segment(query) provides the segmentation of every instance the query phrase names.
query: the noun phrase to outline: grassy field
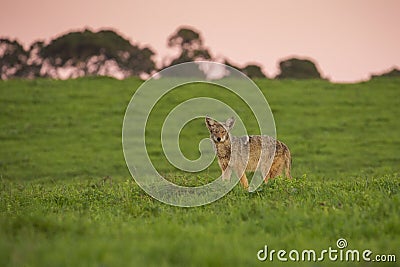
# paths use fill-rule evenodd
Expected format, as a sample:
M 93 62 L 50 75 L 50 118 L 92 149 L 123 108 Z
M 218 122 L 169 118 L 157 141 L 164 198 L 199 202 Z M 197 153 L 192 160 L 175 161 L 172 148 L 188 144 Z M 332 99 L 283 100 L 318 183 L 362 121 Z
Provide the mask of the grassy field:
M 291 148 L 293 159 L 293 181 L 279 178 L 264 185 L 255 193 L 246 193 L 239 186 L 217 202 L 197 208 L 181 208 L 165 205 L 151 198 L 134 183 L 125 164 L 121 142 L 122 123 L 126 105 L 142 81 L 134 79 L 119 81 L 107 78 L 66 80 L 0 81 L 0 266 L 269 266 L 277 264 L 277 260 L 263 262 L 257 261 L 257 252 L 266 245 L 271 249 L 299 250 L 336 248 L 336 240 L 343 237 L 348 241 L 348 249 L 371 250 L 374 254 L 395 254 L 397 262 L 376 264 L 380 266 L 397 266 L 400 261 L 400 79 L 375 79 L 369 82 L 349 85 L 329 83 L 325 81 L 283 81 L 257 80 L 274 113 L 278 137 Z M 249 133 L 258 133 L 248 109 L 239 99 L 220 88 L 198 84 L 178 88 L 162 99 L 151 115 L 147 130 L 149 134 L 148 151 L 159 172 L 178 184 L 195 185 L 208 182 L 220 174 L 216 161 L 205 171 L 195 174 L 187 174 L 174 169 L 163 156 L 158 136 L 165 116 L 180 101 L 197 96 L 208 96 L 223 100 L 235 106 L 239 114 L 247 117 L 246 123 Z M 202 120 L 194 120 L 181 132 L 181 148 L 188 158 L 198 157 L 198 141 L 209 135 Z M 323 262 L 297 262 L 296 266 L 354 265 L 347 262 L 331 262 L 327 259 Z M 371 264 L 360 261 L 358 265 L 367 266 Z

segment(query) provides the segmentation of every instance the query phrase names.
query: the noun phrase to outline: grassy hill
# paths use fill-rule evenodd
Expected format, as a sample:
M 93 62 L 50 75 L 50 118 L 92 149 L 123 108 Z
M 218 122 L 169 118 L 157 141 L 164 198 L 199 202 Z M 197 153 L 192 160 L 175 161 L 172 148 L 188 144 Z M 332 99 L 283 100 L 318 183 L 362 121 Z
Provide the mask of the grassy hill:
M 197 208 L 180 208 L 165 205 L 149 197 L 134 183 L 124 162 L 121 141 L 122 123 L 126 106 L 141 81 L 134 79 L 119 81 L 107 78 L 86 78 L 74 80 L 60 81 L 42 79 L 31 81 L 0 81 L 0 266 L 171 266 L 248 266 L 272 264 L 257 261 L 257 252 L 266 245 L 271 249 L 326 249 L 330 246 L 336 248 L 336 239 L 346 238 L 349 249 L 370 249 L 376 254 L 395 254 L 400 262 L 400 179 L 400 138 L 400 78 L 381 78 L 358 84 L 333 84 L 319 80 L 297 81 L 256 80 L 274 112 L 278 138 L 291 148 L 293 159 L 293 180 L 277 179 L 263 186 L 260 191 L 252 194 L 246 193 L 238 186 L 224 198 L 212 204 Z M 150 116 L 147 132 L 158 134 L 167 113 L 180 101 L 197 96 L 213 97 L 231 104 L 240 115 L 250 119 L 245 121 L 249 133 L 258 133 L 248 108 L 233 95 L 220 88 L 202 84 L 182 86 L 161 99 Z M 177 183 L 192 185 L 208 182 L 220 174 L 216 161 L 205 171 L 195 174 L 183 173 L 172 167 L 163 156 L 160 142 L 157 138 L 149 139 L 149 153 L 158 170 Z M 192 121 L 181 132 L 181 148 L 188 158 L 198 157 L 198 142 L 209 135 L 202 119 Z M 349 265 L 348 262 L 331 262 L 326 259 L 322 264 Z M 301 262 L 296 266 L 316 266 L 318 262 Z

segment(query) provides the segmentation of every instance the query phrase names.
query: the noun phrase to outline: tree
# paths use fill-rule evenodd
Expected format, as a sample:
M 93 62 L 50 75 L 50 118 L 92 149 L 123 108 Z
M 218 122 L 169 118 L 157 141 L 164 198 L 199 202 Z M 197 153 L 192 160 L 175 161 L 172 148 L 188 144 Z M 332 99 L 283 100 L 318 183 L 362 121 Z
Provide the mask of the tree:
M 20 43 L 16 40 L 12 41 L 10 39 L 2 38 L 0 41 L 0 79 L 7 79 L 11 78 L 16 77 L 21 73 L 23 69 L 26 65 L 28 60 L 28 54 Z
M 177 48 L 180 52 L 178 57 L 172 60 L 170 66 L 176 64 L 198 60 L 208 60 L 212 58 L 208 49 L 204 47 L 202 39 L 200 35 L 196 30 L 188 28 L 179 28 L 176 32 L 169 37 L 168 42 L 168 47 L 173 48 Z
M 264 73 L 262 71 L 260 65 L 250 64 L 248 65 L 242 69 L 242 72 L 248 76 L 248 77 L 252 79 L 255 78 L 264 78 L 266 77 Z
M 241 68 L 235 65 L 226 59 L 225 58 L 224 64 L 228 66 L 236 69 L 242 72 L 250 78 L 252 79 L 255 78 L 266 78 L 265 74 L 263 73 L 260 65 L 253 64 L 249 64 L 247 65 L 243 68 Z
M 42 53 L 42 49 L 44 45 L 44 41 L 35 41 L 29 48 L 26 52 L 27 53 L 28 59 L 26 63 L 22 67 L 14 76 L 19 77 L 31 79 L 39 77 L 43 77 L 47 75 L 43 74 L 42 75 L 43 60 Z
M 170 36 L 168 40 L 168 45 L 169 47 L 173 47 L 178 46 L 185 50 L 192 50 L 201 48 L 203 46 L 203 42 L 201 38 L 199 33 L 192 29 L 188 28 L 179 28 L 176 33 Z
M 150 48 L 146 47 L 142 48 L 133 44 L 113 31 L 109 30 L 104 30 L 97 32 L 93 32 L 89 30 L 84 31 L 70 32 L 52 40 L 49 44 L 45 45 L 43 41 L 38 41 L 32 44 L 26 51 L 21 44 L 16 41 L 12 41 L 8 39 L 0 39 L 0 79 L 7 79 L 16 77 L 31 78 L 42 76 L 47 76 L 56 78 L 60 78 L 60 70 L 69 73 L 69 77 L 76 77 L 90 75 L 109 75 L 114 76 L 118 74 L 123 77 L 134 75 L 150 74 L 155 71 L 156 67 L 152 57 L 154 53 Z
M 240 71 L 242 70 L 241 68 L 235 65 L 227 59 L 224 59 L 224 64 L 232 68 L 236 69 Z
M 58 76 L 58 69 L 68 69 L 72 72 L 71 76 L 102 75 L 111 75 L 116 72 L 121 72 L 124 77 L 132 75 L 140 75 L 144 73 L 151 74 L 155 69 L 155 64 L 151 57 L 155 54 L 153 51 L 147 47 L 143 48 L 133 45 L 126 39 L 111 30 L 104 30 L 97 32 L 93 32 L 89 30 L 81 32 L 71 32 L 61 36 L 53 40 L 47 45 L 42 48 L 43 63 L 54 68 L 49 70 L 51 76 Z
M 321 75 L 313 62 L 309 60 L 293 58 L 279 62 L 280 72 L 276 77 L 278 79 L 321 79 Z
M 400 77 L 400 70 L 394 67 L 391 70 L 381 74 L 373 75 L 372 74 L 372 78 L 385 77 L 392 77 L 390 78 L 396 77 Z

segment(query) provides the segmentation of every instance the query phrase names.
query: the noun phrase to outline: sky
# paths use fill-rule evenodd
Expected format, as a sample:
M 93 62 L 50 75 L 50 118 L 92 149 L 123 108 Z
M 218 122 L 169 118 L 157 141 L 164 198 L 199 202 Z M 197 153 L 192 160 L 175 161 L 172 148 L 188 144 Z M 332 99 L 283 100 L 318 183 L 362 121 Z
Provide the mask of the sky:
M 381 73 L 395 67 L 400 68 L 400 0 L 292 0 L 248 0 L 244 1 L 220 0 L 204 0 L 200 1 L 180 0 L 173 1 L 151 0 L 144 1 L 130 0 L 103 1 L 99 0 L 70 0 L 66 1 L 46 0 L 29 1 L 21 0 L 1 0 L 0 36 L 16 39 L 27 46 L 36 40 L 48 40 L 72 30 L 113 28 L 136 44 L 151 47 L 157 54 L 156 58 L 159 62 L 166 61 L 177 52 L 167 47 L 167 38 L 183 25 L 195 28 L 200 32 L 205 44 L 211 50 L 212 55 L 220 59 L 225 57 L 235 64 L 242 67 L 249 63 L 256 63 L 263 66 L 263 71 L 269 76 L 277 75 L 279 60 L 295 57 L 314 59 L 323 76 L 335 82 L 355 82 L 368 79 L 371 73 Z

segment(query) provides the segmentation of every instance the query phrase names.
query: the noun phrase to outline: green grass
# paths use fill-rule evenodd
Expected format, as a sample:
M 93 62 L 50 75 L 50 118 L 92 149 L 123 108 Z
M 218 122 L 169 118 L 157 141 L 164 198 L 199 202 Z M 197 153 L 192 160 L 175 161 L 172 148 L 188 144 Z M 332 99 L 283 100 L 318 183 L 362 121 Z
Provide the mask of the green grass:
M 142 82 L 135 79 L 121 81 L 105 78 L 66 80 L 0 81 L 0 266 L 235 266 L 272 265 L 278 262 L 258 262 L 256 254 L 265 244 L 271 249 L 316 249 L 336 248 L 336 239 L 347 238 L 349 249 L 370 249 L 376 254 L 395 254 L 400 262 L 400 139 L 400 79 L 375 79 L 369 82 L 351 85 L 333 84 L 323 81 L 280 81 L 260 80 L 256 81 L 267 98 L 274 114 L 278 137 L 290 147 L 293 157 L 293 180 L 277 179 L 262 186 L 260 191 L 250 194 L 243 191 L 239 186 L 217 202 L 198 208 L 181 208 L 165 205 L 153 199 L 137 186 L 130 176 L 123 157 L 121 141 L 121 129 L 125 109 L 132 95 Z M 159 131 L 165 116 L 180 101 L 197 96 L 210 96 L 232 104 L 240 115 L 247 117 L 246 124 L 250 133 L 257 133 L 256 125 L 248 109 L 239 99 L 222 89 L 204 85 L 189 85 L 175 90 L 162 99 L 151 115 L 147 130 L 149 154 L 159 171 L 178 184 L 191 185 L 203 184 L 215 178 L 220 173 L 216 161 L 205 171 L 195 174 L 183 173 L 172 167 L 163 156 L 159 139 Z M 194 120 L 181 132 L 181 146 L 184 154 L 190 158 L 198 157 L 197 142 L 208 135 L 203 120 Z M 324 261 L 324 265 L 350 265 L 346 263 Z M 296 265 L 319 266 L 321 263 L 306 263 Z M 396 266 L 396 263 L 388 263 L 381 266 Z

